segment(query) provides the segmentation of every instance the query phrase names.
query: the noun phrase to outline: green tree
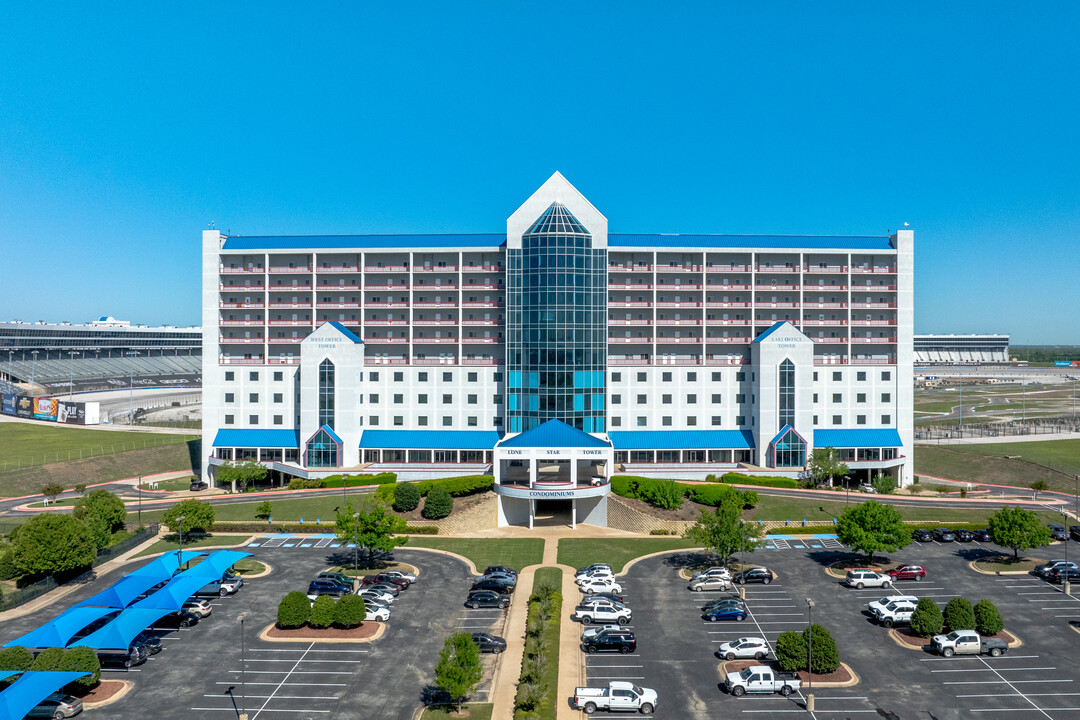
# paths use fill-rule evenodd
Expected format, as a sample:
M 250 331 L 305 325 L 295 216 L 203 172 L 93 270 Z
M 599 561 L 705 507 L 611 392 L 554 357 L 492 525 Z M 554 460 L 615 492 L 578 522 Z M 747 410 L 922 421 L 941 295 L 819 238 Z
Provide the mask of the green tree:
M 944 623 L 949 631 L 958 630 L 971 630 L 975 629 L 975 615 L 971 602 L 962 597 L 954 597 L 948 601 L 944 610 L 943 615 Z
M 70 515 L 62 514 L 43 513 L 35 516 L 21 527 L 13 544 L 13 562 L 20 574 L 32 575 L 61 573 L 92 565 L 98 551 L 91 532 L 85 523 Z
M 873 479 L 871 485 L 878 494 L 886 495 L 891 494 L 896 490 L 897 485 L 895 479 L 889 475 L 881 475 Z
M 320 595 L 316 599 L 311 607 L 310 616 L 307 623 L 314 628 L 327 628 L 333 624 L 334 618 L 335 602 L 334 598 L 328 595 Z
M 367 611 L 366 604 L 361 596 L 353 594 L 346 594 L 335 603 L 333 623 L 337 626 L 346 629 L 360 626 L 366 617 Z
M 684 532 L 684 537 L 695 542 L 717 554 L 725 566 L 734 552 L 753 552 L 760 544 L 759 534 L 760 530 L 758 526 L 743 522 L 741 515 L 743 507 L 743 497 L 741 493 L 734 492 L 723 495 L 713 511 L 701 509 L 699 519 Z
M 98 515 L 89 515 L 81 520 L 89 530 L 96 549 L 103 549 L 110 544 L 112 534 L 105 519 Z
M 807 665 L 807 646 L 801 634 L 793 631 L 788 631 L 780 634 L 776 641 L 776 651 L 777 661 L 781 669 L 788 672 L 804 669 Z
M 232 492 L 237 492 L 237 483 L 241 484 L 241 492 L 250 483 L 254 483 L 263 480 L 268 472 L 266 466 L 254 461 L 246 461 L 242 462 L 227 462 L 217 467 L 216 478 L 218 482 L 230 484 Z
M 278 627 L 285 629 L 300 628 L 308 622 L 311 614 L 311 604 L 304 592 L 294 591 L 284 596 L 278 605 L 277 622 Z
M 376 551 L 389 552 L 395 547 L 406 544 L 408 538 L 400 535 L 407 527 L 404 519 L 390 512 L 386 503 L 374 496 L 367 496 L 360 499 L 355 511 L 351 500 L 346 504 L 344 512 L 338 512 L 336 520 L 336 534 L 343 544 L 354 543 L 358 546 L 366 549 L 368 566 L 373 567 Z
M 1049 485 L 1043 480 L 1038 480 L 1032 483 L 1028 486 L 1037 494 L 1043 491 L 1049 490 Z
M 846 509 L 837 520 L 836 533 L 841 543 L 867 553 L 869 563 L 873 562 L 874 553 L 882 552 L 894 552 L 912 542 L 910 534 L 903 522 L 902 514 L 894 507 L 871 500 Z
M 995 544 L 1013 549 L 1015 562 L 1019 560 L 1019 551 L 1049 545 L 1051 537 L 1049 528 L 1042 524 L 1034 512 L 1017 506 L 1004 506 L 989 517 L 988 527 L 989 535 Z
M 101 489 L 95 489 L 84 495 L 75 504 L 73 513 L 76 518 L 85 519 L 91 516 L 99 516 L 104 522 L 109 532 L 111 533 L 123 528 L 126 521 L 127 511 L 124 503 L 119 496 L 107 490 Z
M 815 486 L 825 483 L 832 487 L 834 478 L 848 475 L 850 471 L 846 463 L 840 461 L 834 448 L 830 447 L 813 449 L 807 463 L 806 471 Z
M 85 494 L 86 490 L 86 485 L 84 484 L 76 484 L 73 489 L 77 492 L 81 494 Z
M 212 527 L 215 519 L 215 512 L 213 506 L 202 500 L 191 498 L 176 504 L 165 510 L 162 521 L 171 531 L 185 533 L 195 530 L 207 530 Z M 181 516 L 184 520 L 180 521 Z
M 431 519 L 438 519 L 446 517 L 452 512 L 453 506 L 453 499 L 445 488 L 436 486 L 429 491 L 426 496 L 423 509 L 421 514 L 424 518 Z
M 450 696 L 452 704 L 458 707 L 470 693 L 474 691 L 482 677 L 479 648 L 473 641 L 470 633 L 460 632 L 447 638 L 435 669 L 435 685 Z
M 919 598 L 917 606 L 911 617 L 910 624 L 911 629 L 916 636 L 925 638 L 941 633 L 944 626 L 944 620 L 940 607 L 930 598 Z
M 975 628 L 978 633 L 983 636 L 994 635 L 1000 632 L 1004 629 L 1004 623 L 998 610 L 994 604 L 989 600 L 983 599 L 976 604 L 973 609 L 975 621 Z
M 269 520 L 272 516 L 272 506 L 271 501 L 266 500 L 258 504 L 255 515 L 257 518 Z
M 415 483 L 408 482 L 397 485 L 394 494 L 393 505 L 393 509 L 398 512 L 409 512 L 419 506 L 421 496 L 420 492 Z
M 19 672 L 29 670 L 33 662 L 34 657 L 31 651 L 24 647 L 18 646 L 11 647 L 0 649 L 0 670 L 14 671 Z
M 40 488 L 41 495 L 42 493 L 50 503 L 54 502 L 58 496 L 64 492 L 63 486 L 55 483 L 47 483 Z
M 827 629 L 822 626 L 815 624 L 803 633 L 804 641 L 812 650 L 810 661 L 811 665 L 810 672 L 818 674 L 827 674 L 835 671 L 840 666 L 840 659 L 836 642 Z
M 74 680 L 72 685 L 81 689 L 89 689 L 98 685 L 100 681 L 101 671 L 100 661 L 96 653 L 91 648 L 79 646 L 65 650 L 60 660 L 58 670 L 65 671 L 86 672 L 91 674 Z
M 64 654 L 64 648 L 52 647 L 43 650 L 35 657 L 30 669 L 33 671 L 56 671 L 60 669 L 60 665 Z

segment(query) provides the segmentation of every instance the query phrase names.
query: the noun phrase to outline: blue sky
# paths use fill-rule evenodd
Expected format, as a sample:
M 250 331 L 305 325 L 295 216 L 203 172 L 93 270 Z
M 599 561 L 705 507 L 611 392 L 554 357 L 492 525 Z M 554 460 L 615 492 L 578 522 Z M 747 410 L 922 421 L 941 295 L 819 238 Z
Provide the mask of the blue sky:
M 4 3 L 0 13 L 0 319 L 84 321 L 105 313 L 149 325 L 199 323 L 200 232 L 209 222 L 237 234 L 502 231 L 507 217 L 553 170 L 561 170 L 609 219 L 612 232 L 882 234 L 909 221 L 916 232 L 916 332 L 1007 332 L 1015 343 L 1080 343 L 1076 282 L 1080 233 L 1080 61 L 1080 7 L 1075 3 L 384 3 L 67 3 Z

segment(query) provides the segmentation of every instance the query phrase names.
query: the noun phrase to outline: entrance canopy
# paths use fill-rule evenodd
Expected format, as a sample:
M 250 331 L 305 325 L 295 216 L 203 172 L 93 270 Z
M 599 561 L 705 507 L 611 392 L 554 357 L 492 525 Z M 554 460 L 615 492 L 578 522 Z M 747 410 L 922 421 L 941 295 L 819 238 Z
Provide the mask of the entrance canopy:
M 91 673 L 74 671 L 25 671 L 20 678 L 0 693 L 0 718 L 23 718 L 46 697 L 73 681 Z M 5 671 L 2 677 L 8 677 L 17 673 Z
M 77 606 L 66 611 L 52 621 L 48 622 L 32 631 L 5 644 L 4 647 L 20 646 L 30 648 L 65 647 L 74 635 L 87 626 L 106 615 L 119 612 L 119 608 L 111 607 L 81 607 Z
M 162 609 L 158 608 L 130 608 L 123 611 L 114 619 L 98 630 L 72 644 L 71 647 L 84 646 L 96 649 L 116 649 L 127 650 L 136 636 L 141 632 L 154 624 L 157 620 L 176 610 L 171 608 Z
M 611 443 L 575 428 L 557 419 L 552 419 L 535 428 L 506 439 L 500 442 L 497 448 L 595 448 L 602 447 L 611 448 Z

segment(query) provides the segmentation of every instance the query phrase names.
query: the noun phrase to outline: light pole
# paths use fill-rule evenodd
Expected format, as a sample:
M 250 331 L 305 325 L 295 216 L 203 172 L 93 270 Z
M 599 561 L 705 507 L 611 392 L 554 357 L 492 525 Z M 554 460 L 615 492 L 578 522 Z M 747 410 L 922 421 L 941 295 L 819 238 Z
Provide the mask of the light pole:
M 1026 423 L 1026 383 L 1022 380 L 1022 422 Z
M 178 530 L 179 532 L 179 544 L 180 548 L 178 551 L 178 571 L 182 566 L 182 555 L 183 533 L 183 522 L 186 518 L 186 516 L 178 516 L 177 519 L 179 526 Z
M 130 368 L 129 366 L 129 424 L 134 424 L 133 397 L 133 376 L 134 362 Z M 124 353 L 125 355 L 138 357 L 141 354 L 137 351 L 129 351 Z
M 249 614 L 249 611 L 243 611 L 238 617 L 241 628 L 241 671 L 242 693 L 240 720 L 246 720 L 248 716 L 246 712 L 246 659 L 244 629 L 244 623 Z
M 72 400 L 73 388 L 73 360 L 74 356 L 81 354 L 77 351 L 68 351 L 69 357 L 69 401 Z
M 814 712 L 814 696 L 812 692 L 812 610 L 815 604 L 812 599 L 808 598 L 806 600 L 808 607 L 808 680 L 807 711 Z
M 962 429 L 963 405 L 962 393 L 963 389 L 963 380 L 961 376 L 959 384 L 960 401 L 959 412 L 959 425 Z
M 361 513 L 357 512 L 352 515 L 356 522 L 355 524 L 354 547 L 354 568 L 358 570 L 358 519 Z
M 32 369 L 31 384 L 31 388 L 30 393 L 36 395 L 35 391 L 36 365 L 36 358 L 40 351 L 35 350 L 31 352 L 32 356 Z

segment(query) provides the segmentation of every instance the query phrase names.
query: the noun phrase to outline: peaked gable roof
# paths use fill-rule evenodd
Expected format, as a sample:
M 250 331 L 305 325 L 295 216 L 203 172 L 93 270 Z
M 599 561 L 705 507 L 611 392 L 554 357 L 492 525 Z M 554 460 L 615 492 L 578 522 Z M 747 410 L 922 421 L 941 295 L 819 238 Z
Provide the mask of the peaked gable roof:
M 539 426 L 510 438 L 499 443 L 499 447 L 548 447 L 552 448 L 571 447 L 610 447 L 610 443 L 571 426 L 557 419 L 553 419 L 545 422 Z
M 769 337 L 782 327 L 786 325 L 791 325 L 791 323 L 787 321 L 778 321 L 771 326 L 754 339 L 752 342 L 760 342 Z M 790 327 L 794 329 L 794 325 Z
M 342 324 L 336 321 L 330 321 L 325 323 L 333 327 L 348 339 L 355 343 L 363 343 L 362 339 Z

